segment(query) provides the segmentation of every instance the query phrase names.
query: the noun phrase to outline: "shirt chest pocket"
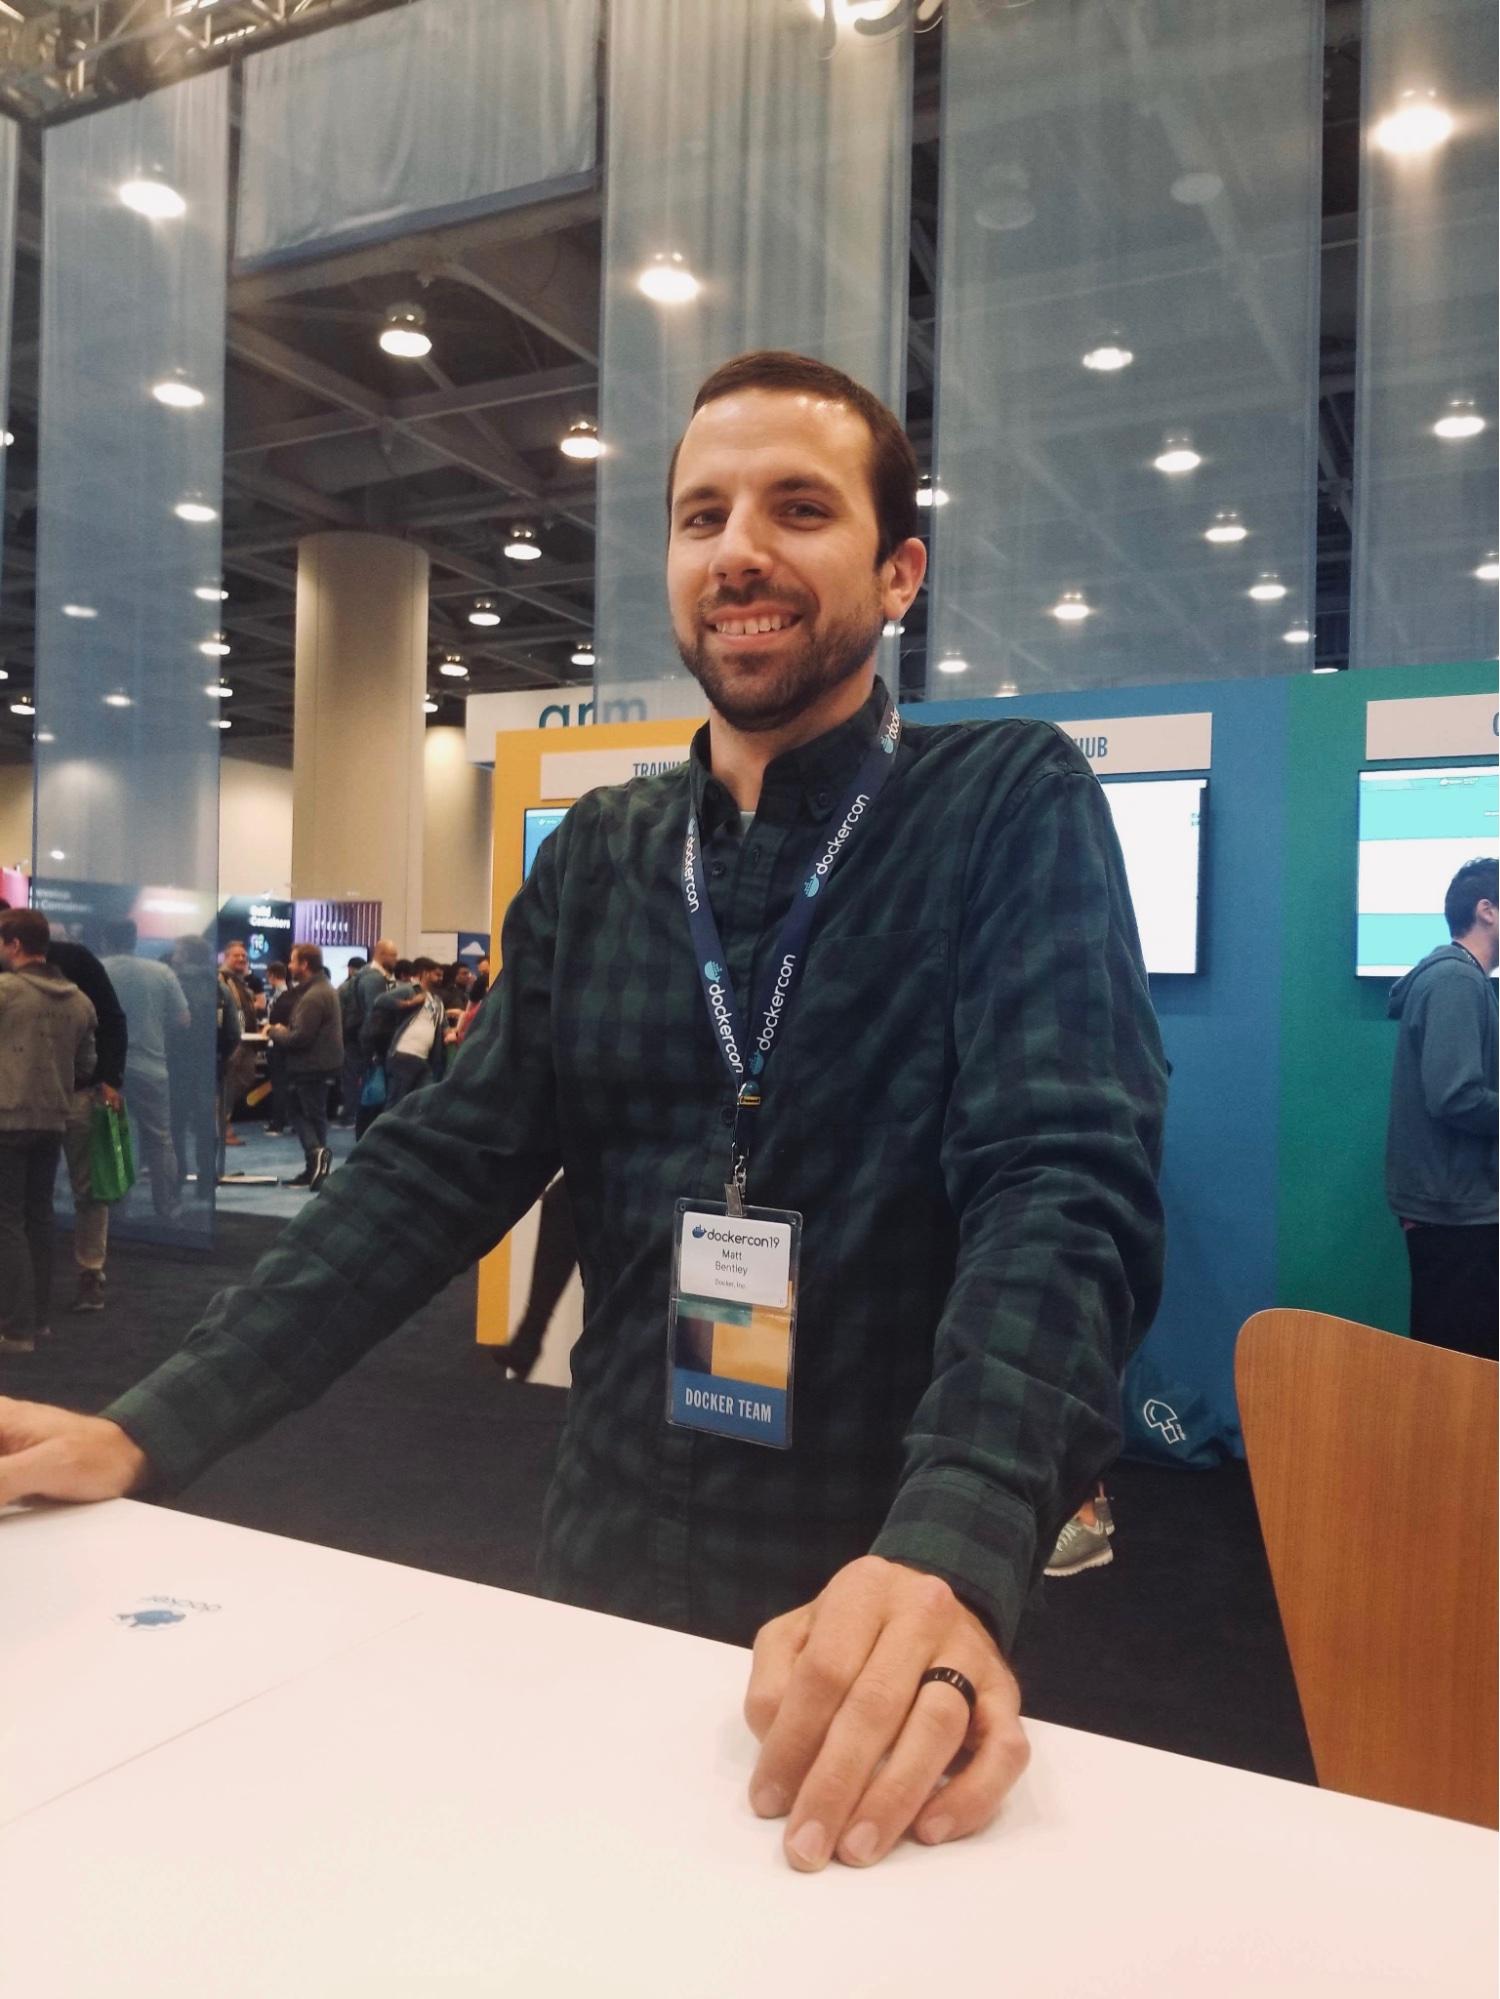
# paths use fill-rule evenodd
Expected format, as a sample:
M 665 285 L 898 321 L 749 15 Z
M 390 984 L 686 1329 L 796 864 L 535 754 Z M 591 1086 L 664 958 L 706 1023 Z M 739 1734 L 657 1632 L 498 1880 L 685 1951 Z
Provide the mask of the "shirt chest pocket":
M 795 1003 L 780 1073 L 774 1056 L 768 1072 L 769 1088 L 795 1091 L 799 1123 L 819 1125 L 910 1123 L 923 1115 L 939 1098 L 943 1086 L 947 1015 L 948 933 L 942 929 L 926 929 L 877 935 L 814 938 Z

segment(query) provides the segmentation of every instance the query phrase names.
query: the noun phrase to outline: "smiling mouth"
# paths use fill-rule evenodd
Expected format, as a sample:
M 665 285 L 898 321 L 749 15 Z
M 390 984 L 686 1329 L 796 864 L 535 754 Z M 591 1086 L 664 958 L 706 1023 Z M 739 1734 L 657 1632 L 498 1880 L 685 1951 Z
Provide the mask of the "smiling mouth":
M 717 636 L 728 639 L 754 638 L 773 635 L 792 628 L 801 622 L 800 614 L 769 614 L 747 619 L 728 616 L 708 621 L 709 629 Z

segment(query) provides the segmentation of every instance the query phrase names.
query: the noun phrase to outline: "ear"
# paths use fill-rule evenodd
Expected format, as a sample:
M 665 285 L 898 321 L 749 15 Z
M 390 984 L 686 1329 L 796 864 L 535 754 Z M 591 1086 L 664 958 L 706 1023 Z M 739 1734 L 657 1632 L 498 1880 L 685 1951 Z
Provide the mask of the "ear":
M 882 589 L 882 606 L 888 618 L 899 622 L 916 597 L 925 577 L 928 558 L 925 544 L 917 537 L 910 537 L 896 548 L 881 569 Z

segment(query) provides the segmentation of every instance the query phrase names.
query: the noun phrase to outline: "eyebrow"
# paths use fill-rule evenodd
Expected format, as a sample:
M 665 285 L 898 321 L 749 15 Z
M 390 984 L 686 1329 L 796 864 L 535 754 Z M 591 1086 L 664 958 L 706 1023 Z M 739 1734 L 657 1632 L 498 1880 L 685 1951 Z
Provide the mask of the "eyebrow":
M 831 482 L 818 475 L 807 473 L 789 475 L 773 482 L 768 490 L 774 495 L 811 491 L 821 493 L 835 499 L 840 497 L 838 488 Z M 677 496 L 674 505 L 674 512 L 681 508 L 724 497 L 722 489 L 710 483 L 702 483 Z

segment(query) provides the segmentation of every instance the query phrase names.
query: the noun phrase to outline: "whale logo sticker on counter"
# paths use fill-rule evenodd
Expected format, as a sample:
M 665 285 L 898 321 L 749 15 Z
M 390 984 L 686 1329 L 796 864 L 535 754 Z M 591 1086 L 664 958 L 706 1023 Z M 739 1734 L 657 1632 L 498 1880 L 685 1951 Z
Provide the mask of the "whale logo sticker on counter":
M 213 1613 L 220 1610 L 221 1605 L 158 1595 L 145 1597 L 141 1600 L 144 1608 L 114 1614 L 114 1621 L 121 1626 L 132 1629 L 157 1629 L 181 1623 L 192 1613 Z

